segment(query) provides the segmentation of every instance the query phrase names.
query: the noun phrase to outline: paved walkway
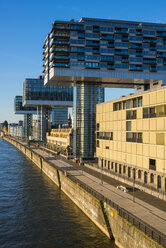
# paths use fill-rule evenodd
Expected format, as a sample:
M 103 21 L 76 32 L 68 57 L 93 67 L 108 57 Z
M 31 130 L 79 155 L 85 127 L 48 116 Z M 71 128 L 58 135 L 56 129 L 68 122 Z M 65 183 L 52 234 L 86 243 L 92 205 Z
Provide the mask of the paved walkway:
M 132 195 L 124 193 L 108 183 L 104 182 L 101 185 L 101 180 L 90 174 L 84 171 L 77 169 L 74 168 L 72 164 L 69 164 L 69 163 L 59 159 L 56 159 L 55 156 L 46 151 L 40 149 L 36 149 L 34 148 L 33 150 L 42 156 L 46 159 L 47 159 L 54 165 L 65 171 L 67 171 L 67 174 L 73 176 L 78 179 L 82 182 L 89 186 L 96 191 L 97 191 L 106 197 L 114 202 L 122 208 L 123 208 L 132 214 L 145 222 L 159 231 L 165 235 L 166 235 L 166 212 L 162 211 L 159 209 L 137 198 L 135 202 L 133 202 L 133 198 Z

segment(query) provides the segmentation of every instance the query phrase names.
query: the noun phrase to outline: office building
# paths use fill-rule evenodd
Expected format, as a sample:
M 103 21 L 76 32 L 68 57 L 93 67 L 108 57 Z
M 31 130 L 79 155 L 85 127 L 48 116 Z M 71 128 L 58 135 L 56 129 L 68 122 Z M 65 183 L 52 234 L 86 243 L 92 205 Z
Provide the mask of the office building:
M 72 128 L 62 128 L 60 129 L 52 129 L 50 133 L 47 133 L 47 147 L 58 150 L 66 154 L 70 151 L 70 153 L 72 152 L 73 148 L 73 132 Z
M 111 173 L 129 181 L 133 181 L 133 177 L 137 185 L 141 185 L 161 192 L 166 191 L 166 86 L 164 86 L 124 97 L 97 105 L 96 116 L 96 155 L 99 160 L 99 166 L 104 169 L 105 169 Z
M 25 79 L 24 83 L 23 84 L 23 106 L 26 107 L 37 107 L 37 111 L 38 119 L 36 127 L 39 133 L 34 136 L 39 138 L 38 139 L 46 141 L 46 132 L 50 131 L 51 129 L 51 111 L 53 107 L 58 107 L 56 108 L 62 107 L 67 109 L 68 107 L 72 107 L 73 105 L 73 91 L 72 87 L 58 86 L 45 86 L 44 83 L 43 79 L 40 75 L 40 77 L 36 79 Z M 63 123 L 64 118 L 61 114 L 62 121 Z M 61 122 L 60 118 L 59 117 L 59 122 Z M 65 112 L 67 111 L 66 109 Z
M 70 85 L 76 87 L 74 98 L 74 137 L 76 157 L 88 158 L 93 157 L 94 149 L 89 152 L 84 147 L 93 142 L 90 139 L 94 140 L 95 113 L 93 105 L 97 104 L 97 99 L 87 105 L 89 98 L 93 98 L 94 93 L 90 86 L 97 90 L 97 86 L 101 89 L 99 94 L 101 102 L 104 100 L 104 91 L 103 87 L 122 88 L 134 88 L 138 90 L 146 90 L 156 85 L 166 84 L 166 24 L 150 23 L 127 21 L 109 20 L 90 18 L 81 18 L 79 22 L 72 21 L 56 21 L 52 24 L 52 28 L 46 39 L 43 47 L 44 49 L 44 85 Z M 84 120 L 88 113 L 93 114 L 93 120 L 86 123 Z M 76 120 L 78 113 L 80 121 Z M 90 131 L 87 137 L 87 130 Z M 89 93 L 87 98 L 87 90 Z

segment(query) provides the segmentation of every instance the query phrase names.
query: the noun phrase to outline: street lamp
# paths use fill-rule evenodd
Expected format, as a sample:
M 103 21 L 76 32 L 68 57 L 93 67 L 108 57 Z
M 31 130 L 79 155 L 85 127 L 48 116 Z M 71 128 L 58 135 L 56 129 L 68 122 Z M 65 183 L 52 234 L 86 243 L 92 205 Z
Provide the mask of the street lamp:
M 103 165 L 103 157 L 101 160 L 101 184 L 103 184 L 103 177 L 102 173 Z M 101 155 L 102 157 L 102 154 Z
M 136 168 L 137 167 L 133 168 L 133 202 L 135 202 L 135 178 L 136 172 Z

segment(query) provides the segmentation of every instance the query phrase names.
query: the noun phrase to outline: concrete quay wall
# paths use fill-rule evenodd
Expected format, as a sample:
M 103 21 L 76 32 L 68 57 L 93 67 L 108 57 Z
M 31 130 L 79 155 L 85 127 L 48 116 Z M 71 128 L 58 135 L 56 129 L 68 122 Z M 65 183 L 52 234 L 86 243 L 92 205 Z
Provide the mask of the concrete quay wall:
M 110 238 L 115 238 L 115 244 L 120 248 L 154 248 L 165 247 L 158 243 L 148 236 L 129 221 L 124 218 L 119 210 L 107 203 L 104 199 L 100 199 L 90 192 L 82 187 L 81 183 L 75 181 L 74 178 L 70 178 L 66 173 L 55 167 L 51 163 L 47 161 L 41 156 L 40 156 L 30 149 L 19 143 L 19 141 L 6 137 L 3 138 L 12 144 L 17 148 L 24 154 L 44 172 L 64 193 L 85 213 L 100 229 L 106 235 Z

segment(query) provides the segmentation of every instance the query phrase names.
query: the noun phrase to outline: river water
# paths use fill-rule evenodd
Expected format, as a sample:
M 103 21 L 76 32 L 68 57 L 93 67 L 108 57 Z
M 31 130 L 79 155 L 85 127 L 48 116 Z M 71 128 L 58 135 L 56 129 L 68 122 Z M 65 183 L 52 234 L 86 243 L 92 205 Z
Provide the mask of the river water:
M 112 248 L 116 247 L 113 241 L 109 240 L 88 218 L 63 192 L 59 190 L 57 186 L 29 160 L 19 151 L 13 146 L 5 141 L 0 140 L 0 248 L 108 248 Z

